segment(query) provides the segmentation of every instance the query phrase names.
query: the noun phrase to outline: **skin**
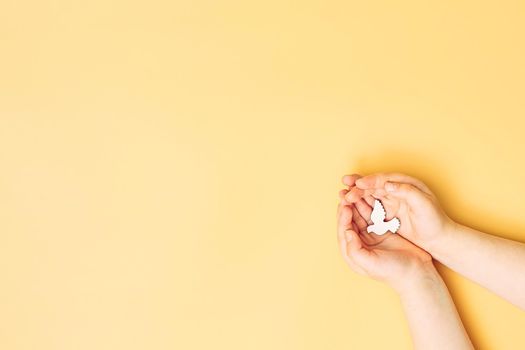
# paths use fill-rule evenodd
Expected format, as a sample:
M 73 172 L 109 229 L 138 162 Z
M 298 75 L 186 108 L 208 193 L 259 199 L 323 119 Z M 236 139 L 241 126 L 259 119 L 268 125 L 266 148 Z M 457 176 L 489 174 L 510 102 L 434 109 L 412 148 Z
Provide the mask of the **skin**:
M 386 211 L 390 217 L 399 217 L 401 224 L 398 234 L 425 250 L 442 263 L 505 299 L 525 311 L 525 244 L 505 239 L 481 232 L 455 222 L 449 218 L 441 208 L 434 194 L 420 181 L 404 174 L 390 173 L 380 173 L 364 177 L 354 176 L 344 176 L 343 183 L 352 184 L 344 195 L 345 202 L 354 205 L 361 202 L 362 198 L 374 199 L 379 198 L 383 203 Z
M 343 182 L 348 188 L 341 191 L 337 215 L 338 221 L 338 240 L 342 256 L 348 265 L 356 272 L 384 282 L 391 286 L 399 295 L 407 318 L 415 349 L 421 350 L 436 349 L 473 349 L 472 345 L 466 333 L 446 286 L 433 265 L 430 254 L 399 234 L 387 233 L 381 236 L 366 233 L 366 227 L 370 224 L 369 220 L 374 198 L 386 199 L 377 195 L 376 190 L 363 189 L 356 187 L 356 181 L 360 178 L 359 174 L 343 177 Z M 388 215 L 394 206 L 401 213 L 410 213 L 409 208 L 398 203 L 391 202 L 385 209 Z M 407 223 L 403 229 L 414 237 L 421 237 L 416 231 L 421 225 Z M 435 223 L 442 223 L 439 219 Z M 400 217 L 402 224 L 404 218 Z

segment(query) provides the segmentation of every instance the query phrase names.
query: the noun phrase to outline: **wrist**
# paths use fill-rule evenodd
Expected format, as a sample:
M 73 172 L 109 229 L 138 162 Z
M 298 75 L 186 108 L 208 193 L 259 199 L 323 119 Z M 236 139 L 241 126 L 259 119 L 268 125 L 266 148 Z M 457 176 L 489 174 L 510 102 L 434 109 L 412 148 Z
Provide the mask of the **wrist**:
M 442 254 L 440 253 L 446 251 L 446 247 L 450 244 L 451 239 L 457 236 L 460 229 L 460 225 L 448 217 L 446 221 L 443 225 L 438 235 L 420 245 L 423 248 L 435 258 L 438 260 L 437 257 Z
M 405 276 L 396 283 L 392 283 L 391 285 L 401 298 L 406 298 L 418 291 L 440 283 L 441 277 L 437 271 L 432 261 L 427 262 L 422 262 L 405 274 Z

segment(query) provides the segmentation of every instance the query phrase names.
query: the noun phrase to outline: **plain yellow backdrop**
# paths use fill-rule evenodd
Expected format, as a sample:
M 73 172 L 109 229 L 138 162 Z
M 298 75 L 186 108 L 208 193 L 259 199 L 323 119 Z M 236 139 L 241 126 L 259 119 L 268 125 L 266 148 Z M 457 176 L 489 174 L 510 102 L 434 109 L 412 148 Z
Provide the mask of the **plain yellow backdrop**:
M 448 213 L 461 222 L 510 239 L 525 240 L 524 132 L 525 92 L 525 4 L 521 1 L 242 1 L 238 0 L 146 1 L 1 0 L 0 13 L 0 349 L 406 349 L 411 346 L 408 330 L 396 295 L 385 286 L 350 272 L 339 256 L 335 236 L 335 212 L 341 175 L 352 172 L 399 171 L 420 177 L 437 193 Z M 475 345 L 480 349 L 525 349 L 525 313 L 452 272 L 440 267 Z

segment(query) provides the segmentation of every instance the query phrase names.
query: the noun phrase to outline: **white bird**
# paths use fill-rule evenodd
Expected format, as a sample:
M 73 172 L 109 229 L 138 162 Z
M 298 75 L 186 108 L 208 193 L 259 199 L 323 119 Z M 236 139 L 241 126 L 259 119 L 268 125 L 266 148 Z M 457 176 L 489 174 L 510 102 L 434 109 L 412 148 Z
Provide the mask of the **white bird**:
M 373 224 L 367 227 L 367 232 L 370 233 L 372 232 L 378 235 L 382 235 L 389 231 L 396 233 L 400 226 L 400 222 L 398 218 L 394 218 L 388 221 L 385 221 L 386 213 L 381 202 L 376 199 L 375 201 L 373 210 L 371 214 L 371 220 Z

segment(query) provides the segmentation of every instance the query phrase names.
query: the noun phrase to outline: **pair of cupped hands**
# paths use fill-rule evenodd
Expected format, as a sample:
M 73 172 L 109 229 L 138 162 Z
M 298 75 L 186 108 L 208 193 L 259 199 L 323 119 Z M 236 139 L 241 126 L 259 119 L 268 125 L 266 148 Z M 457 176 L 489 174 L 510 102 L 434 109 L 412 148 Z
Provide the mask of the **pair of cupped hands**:
M 455 222 L 448 217 L 440 206 L 435 196 L 426 185 L 419 180 L 403 174 L 395 173 L 380 173 L 364 176 L 355 174 L 343 176 L 342 182 L 347 187 L 339 192 L 340 201 L 337 214 L 338 226 L 338 239 L 342 255 L 348 265 L 356 272 L 386 282 L 397 290 L 403 287 L 403 282 L 432 266 L 432 256 L 428 253 L 444 236 L 453 232 Z M 386 221 L 396 217 L 402 222 L 396 234 L 388 232 L 382 236 L 367 232 L 367 226 L 371 224 L 370 217 L 375 199 L 381 201 L 386 212 Z

